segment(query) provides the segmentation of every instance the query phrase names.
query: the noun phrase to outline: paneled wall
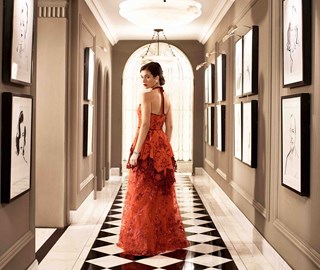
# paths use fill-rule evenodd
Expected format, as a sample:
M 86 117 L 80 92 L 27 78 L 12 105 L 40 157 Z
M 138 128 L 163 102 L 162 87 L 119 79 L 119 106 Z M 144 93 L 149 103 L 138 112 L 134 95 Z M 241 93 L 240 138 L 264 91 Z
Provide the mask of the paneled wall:
M 319 135 L 320 101 L 318 89 L 320 85 L 319 77 L 317 73 L 319 69 L 319 46 L 320 4 L 317 0 L 312 0 L 312 29 L 312 81 L 311 85 L 298 87 L 292 89 L 283 87 L 282 72 L 282 1 L 260 0 L 245 1 L 237 0 L 204 46 L 207 52 L 214 51 L 226 54 L 226 101 L 220 103 L 226 105 L 226 145 L 224 153 L 216 149 L 216 145 L 212 146 L 205 144 L 204 163 L 204 168 L 217 182 L 241 210 L 264 236 L 294 269 L 320 269 L 320 236 L 317 229 L 320 225 L 320 215 L 318 210 L 320 205 L 320 197 L 318 191 L 320 187 L 319 176 Z M 310 197 L 305 197 L 298 194 L 281 185 L 281 97 L 301 93 L 311 93 L 311 128 L 310 142 L 311 146 L 310 161 Z M 259 29 L 259 39 L 258 94 L 239 98 L 234 95 L 235 42 L 249 30 L 246 26 L 258 25 Z M 257 168 L 252 168 L 234 157 L 234 104 L 240 101 L 245 102 L 252 100 L 258 100 L 258 135 Z M 235 35 L 223 42 L 222 38 L 227 34 L 228 28 L 233 24 L 240 26 Z M 216 63 L 215 54 L 209 58 L 209 62 Z M 217 130 L 215 125 L 215 139 Z M 214 105 L 221 104 L 215 101 Z

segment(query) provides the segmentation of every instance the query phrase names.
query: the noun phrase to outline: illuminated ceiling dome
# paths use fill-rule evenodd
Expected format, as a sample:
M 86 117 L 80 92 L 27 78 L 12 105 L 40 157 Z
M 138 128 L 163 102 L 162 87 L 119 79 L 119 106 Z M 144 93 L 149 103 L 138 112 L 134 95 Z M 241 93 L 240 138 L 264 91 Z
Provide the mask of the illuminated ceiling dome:
M 128 0 L 121 2 L 119 6 L 120 10 L 119 12 L 121 16 L 125 18 L 132 23 L 141 27 L 154 29 L 159 28 L 165 29 L 169 27 L 173 27 L 185 25 L 191 22 L 201 15 L 201 4 L 196 1 L 192 0 Z

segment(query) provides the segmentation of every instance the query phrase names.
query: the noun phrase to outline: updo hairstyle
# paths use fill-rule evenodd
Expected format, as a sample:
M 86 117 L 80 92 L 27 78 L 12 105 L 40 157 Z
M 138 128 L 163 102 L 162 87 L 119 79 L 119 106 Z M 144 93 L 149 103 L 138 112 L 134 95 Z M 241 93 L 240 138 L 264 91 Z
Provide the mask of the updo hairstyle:
M 165 84 L 165 80 L 164 78 L 162 69 L 159 63 L 155 62 L 149 62 L 141 67 L 140 72 L 144 70 L 146 70 L 150 72 L 154 77 L 159 76 L 159 83 L 160 85 L 164 85 Z

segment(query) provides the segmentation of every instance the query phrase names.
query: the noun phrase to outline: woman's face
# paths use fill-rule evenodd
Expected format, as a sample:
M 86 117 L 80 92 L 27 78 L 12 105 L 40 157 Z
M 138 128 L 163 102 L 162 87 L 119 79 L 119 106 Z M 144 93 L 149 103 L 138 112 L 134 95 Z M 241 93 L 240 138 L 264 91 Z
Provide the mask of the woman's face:
M 159 76 L 154 77 L 151 73 L 150 71 L 146 70 L 142 70 L 141 73 L 140 73 L 143 85 L 146 89 L 151 88 L 157 85 L 159 80 Z

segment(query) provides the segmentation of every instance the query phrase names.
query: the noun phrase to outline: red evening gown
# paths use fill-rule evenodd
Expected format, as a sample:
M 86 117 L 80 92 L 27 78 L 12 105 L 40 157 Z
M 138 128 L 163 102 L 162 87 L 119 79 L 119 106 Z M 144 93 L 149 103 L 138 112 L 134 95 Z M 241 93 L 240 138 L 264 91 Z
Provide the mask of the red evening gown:
M 164 106 L 163 89 L 160 88 L 162 99 L 162 115 L 151 114 L 149 131 L 141 149 L 137 167 L 130 168 L 129 173 L 127 192 L 124 205 L 119 241 L 117 245 L 124 250 L 125 254 L 141 256 L 149 256 L 187 247 L 189 243 L 186 238 L 185 232 L 177 202 L 174 185 L 175 179 L 174 173 L 176 169 L 176 164 L 171 146 L 166 134 L 162 130 L 166 117 L 164 113 Z M 141 110 L 140 105 L 137 111 L 138 115 L 138 128 L 135 138 L 131 147 L 131 154 L 135 146 L 141 123 Z

